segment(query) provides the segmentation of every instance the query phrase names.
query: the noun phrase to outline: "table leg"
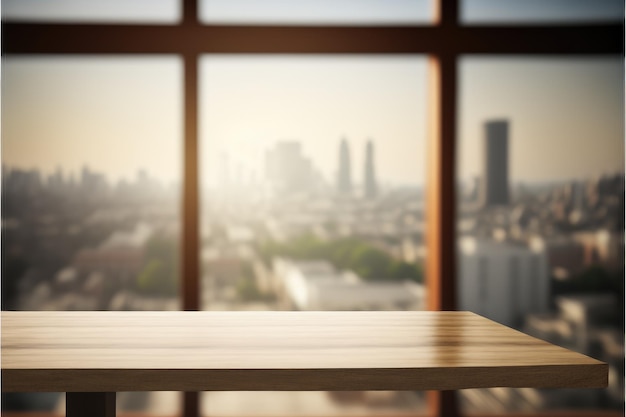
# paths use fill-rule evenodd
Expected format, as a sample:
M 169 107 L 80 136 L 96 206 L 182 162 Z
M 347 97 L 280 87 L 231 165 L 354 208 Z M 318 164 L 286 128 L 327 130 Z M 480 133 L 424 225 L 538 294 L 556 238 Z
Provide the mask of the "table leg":
M 183 392 L 183 417 L 200 417 L 199 407 L 200 403 L 199 392 Z
M 116 392 L 66 392 L 66 417 L 115 417 L 116 396 Z

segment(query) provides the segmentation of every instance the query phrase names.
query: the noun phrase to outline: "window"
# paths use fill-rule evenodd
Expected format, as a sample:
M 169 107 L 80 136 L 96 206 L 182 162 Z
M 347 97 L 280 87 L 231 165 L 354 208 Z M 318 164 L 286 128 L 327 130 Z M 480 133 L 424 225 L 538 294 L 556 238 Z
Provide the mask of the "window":
M 2 118 L 3 148 L 2 201 L 2 308 L 8 310 L 180 310 L 179 278 L 181 134 L 181 59 L 171 55 L 143 56 L 96 55 L 68 56 L 10 56 L 3 61 Z M 62 393 L 14 393 L 2 395 L 4 407 L 10 409 L 29 406 L 48 410 L 64 402 Z M 121 410 L 138 408 L 148 393 L 140 393 L 120 393 L 118 404 Z M 152 146 L 151 152 L 146 152 L 147 141 Z
M 624 297 L 620 286 L 611 283 L 623 282 L 623 261 L 618 262 L 610 253 L 618 253 L 623 246 L 624 152 L 623 129 L 623 61 L 616 57 L 564 57 L 504 56 L 463 57 L 461 68 L 461 126 L 459 136 L 458 178 L 460 183 L 458 213 L 459 235 L 486 251 L 491 260 L 503 266 L 495 273 L 497 289 L 485 303 L 490 306 L 487 317 L 545 340 L 604 360 L 616 371 L 622 360 L 611 354 L 605 341 L 623 334 L 619 317 L 623 312 L 618 303 Z M 495 408 L 511 412 L 589 408 L 616 409 L 622 397 L 615 394 L 622 391 L 620 379 L 611 379 L 610 388 L 593 393 L 576 390 L 492 389 L 461 392 L 466 412 L 486 412 Z M 565 313 L 568 304 L 584 311 L 586 324 L 593 331 L 583 334 L 578 323 Z M 462 297 L 460 308 L 479 312 L 485 305 Z M 605 304 L 606 317 L 591 312 L 592 303 Z M 471 277 L 461 266 L 458 276 L 461 289 Z M 603 257 L 585 256 L 585 250 L 591 252 L 605 248 Z M 460 254 L 462 263 L 476 256 L 465 251 Z
M 426 56 L 402 54 L 333 55 L 325 54 L 298 55 L 206 54 L 200 59 L 200 145 L 201 303 L 202 310 L 330 310 L 353 311 L 382 310 L 421 310 L 425 309 L 424 262 L 424 179 L 426 172 Z M 338 416 L 358 411 L 367 414 L 375 411 L 379 416 L 421 412 L 425 405 L 423 392 L 369 392 L 208 392 L 200 394 L 202 415 L 215 417 L 232 414 L 244 416 L 272 415 L 294 417 L 319 413 Z
M 459 1 L 441 1 L 437 5 L 433 26 L 301 26 L 243 26 L 199 25 L 198 20 L 198 5 L 194 0 L 183 1 L 182 24 L 173 26 L 40 24 L 4 22 L 4 54 L 116 54 L 137 53 L 180 54 L 184 62 L 184 152 L 182 250 L 182 276 L 185 280 L 181 293 L 183 309 L 196 310 L 200 305 L 198 288 L 200 275 L 198 129 L 198 57 L 205 53 L 400 53 L 429 55 L 431 130 L 428 154 L 429 168 L 427 199 L 427 212 L 433 214 L 427 224 L 427 280 L 429 287 L 428 307 L 432 309 L 456 309 L 455 193 L 456 189 L 455 169 L 457 114 L 458 57 L 462 54 L 622 54 L 622 28 L 620 24 L 588 24 L 576 26 L 498 27 L 467 27 L 459 25 Z M 454 393 L 432 393 L 430 404 L 438 414 L 449 415 L 457 413 Z M 185 416 L 198 415 L 197 395 L 186 394 Z

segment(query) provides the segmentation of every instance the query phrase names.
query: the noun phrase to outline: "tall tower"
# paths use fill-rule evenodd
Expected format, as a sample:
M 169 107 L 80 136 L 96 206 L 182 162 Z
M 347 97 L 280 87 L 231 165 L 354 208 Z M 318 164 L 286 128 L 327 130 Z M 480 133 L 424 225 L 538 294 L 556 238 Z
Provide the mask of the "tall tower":
M 365 197 L 370 199 L 376 197 L 377 193 L 377 188 L 376 175 L 374 161 L 374 147 L 372 141 L 368 140 L 366 147 L 366 152 L 364 174 L 364 191 Z
M 494 120 L 485 123 L 484 160 L 481 196 L 482 206 L 509 205 L 509 180 L 508 157 L 508 120 Z
M 349 147 L 347 142 L 344 137 L 341 141 L 339 155 L 339 160 L 338 181 L 337 185 L 339 194 L 344 195 L 349 195 L 352 190 L 351 173 L 350 158 Z

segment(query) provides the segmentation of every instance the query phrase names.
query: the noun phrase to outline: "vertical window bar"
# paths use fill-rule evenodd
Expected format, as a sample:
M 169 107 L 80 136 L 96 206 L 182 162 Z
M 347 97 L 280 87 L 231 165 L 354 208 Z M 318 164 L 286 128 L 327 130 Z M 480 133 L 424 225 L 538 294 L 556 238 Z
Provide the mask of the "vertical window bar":
M 448 27 L 454 27 L 458 26 L 459 18 L 459 0 L 433 0 L 434 13 L 433 16 L 433 24 Z
M 198 0 L 183 0 L 182 5 L 183 8 L 182 13 L 182 21 L 183 25 L 197 25 L 199 20 L 198 17 Z
M 428 217 L 427 224 L 426 244 L 428 253 L 426 269 L 427 297 L 428 310 L 456 310 L 456 250 L 455 229 L 456 207 L 455 202 L 456 94 L 457 71 L 456 55 L 442 55 L 431 57 L 429 64 L 429 108 L 431 113 L 429 118 L 427 204 L 426 213 Z M 450 417 L 459 416 L 455 391 L 429 391 L 427 397 L 428 407 L 432 415 Z
M 195 311 L 199 309 L 199 229 L 198 152 L 198 141 L 197 137 L 198 125 L 197 93 L 198 89 L 197 70 L 198 64 L 196 54 L 184 54 L 184 128 L 185 132 L 184 143 L 184 176 L 183 209 L 182 260 L 182 297 L 183 311 Z
M 456 215 L 455 197 L 456 159 L 456 106 L 457 84 L 456 54 L 444 55 L 443 50 L 437 57 L 431 56 L 429 68 L 429 120 L 430 124 L 428 142 L 429 149 L 426 212 L 428 219 L 426 226 L 426 248 L 428 255 L 426 270 L 426 285 L 428 310 L 456 310 L 456 237 L 454 226 Z M 442 28 L 442 43 L 453 36 L 447 33 L 453 33 L 459 22 L 459 0 L 434 0 L 434 24 Z M 429 391 L 426 396 L 429 413 L 435 416 L 457 417 L 459 413 L 455 391 Z
M 184 55 L 184 168 L 183 215 L 182 252 L 181 257 L 182 272 L 181 276 L 182 294 L 182 309 L 186 311 L 199 311 L 200 301 L 199 260 L 199 211 L 198 146 L 198 60 L 196 54 L 190 53 Z M 183 397 L 183 417 L 199 417 L 199 396 L 197 392 L 184 392 Z
M 199 311 L 201 290 L 199 276 L 200 272 L 199 257 L 199 189 L 198 166 L 198 55 L 194 53 L 185 53 L 184 58 L 184 181 L 183 214 L 182 270 L 182 306 L 185 311 Z M 194 26 L 198 24 L 198 0 L 182 0 L 182 26 Z M 199 404 L 199 394 L 195 392 L 184 392 L 182 400 L 183 412 L 183 417 L 200 417 Z
M 455 146 L 456 122 L 455 118 L 456 108 L 456 55 L 442 55 L 430 58 L 429 69 L 429 108 L 431 112 L 429 120 L 428 177 L 427 203 L 428 231 L 426 238 L 428 256 L 427 270 L 428 306 L 429 310 L 456 310 L 456 273 L 455 226 Z
M 429 68 L 429 106 L 430 112 L 428 174 L 427 207 L 426 213 L 428 217 L 426 242 L 428 255 L 426 276 L 427 288 L 427 301 L 429 310 L 456 310 L 456 252 L 455 225 L 456 213 L 455 196 L 456 119 L 457 73 L 457 54 L 441 52 L 438 56 L 431 56 Z M 429 391 L 427 395 L 427 405 L 431 415 L 438 416 L 455 417 L 459 416 L 456 391 Z M 458 24 L 458 0 L 447 0 L 444 5 L 442 0 L 436 2 L 435 23 L 442 28 L 442 38 L 452 38 L 454 31 Z

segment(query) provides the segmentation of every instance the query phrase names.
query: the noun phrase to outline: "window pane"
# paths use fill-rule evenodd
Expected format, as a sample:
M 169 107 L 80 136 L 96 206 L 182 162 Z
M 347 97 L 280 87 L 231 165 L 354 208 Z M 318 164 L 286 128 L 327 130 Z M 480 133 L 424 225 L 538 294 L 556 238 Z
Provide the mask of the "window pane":
M 203 308 L 207 310 L 421 310 L 424 305 L 424 216 L 423 193 L 425 169 L 426 59 L 419 56 L 242 56 L 211 55 L 201 59 L 201 104 L 202 270 Z M 206 393 L 202 408 L 205 415 L 337 415 L 352 410 L 357 414 L 416 412 L 423 407 L 423 394 L 414 392 L 270 393 Z
M 6 57 L 3 62 L 2 101 L 2 309 L 8 310 L 178 310 L 178 272 L 181 151 L 182 142 L 181 61 L 175 57 L 31 57 Z M 3 409 L 41 409 L 51 411 L 63 406 L 63 397 L 58 394 L 3 394 Z M 124 409 L 148 408 L 153 394 L 120 394 L 118 405 Z
M 310 24 L 333 25 L 354 25 L 367 24 L 371 25 L 402 24 L 428 24 L 432 18 L 432 0 L 289 0 L 200 0 L 200 12 L 201 20 L 206 23 L 253 24 L 286 24 L 301 25 Z
M 609 363 L 609 388 L 602 390 L 552 390 L 499 388 L 462 391 L 461 398 L 465 412 L 526 413 L 534 411 L 577 409 L 622 409 L 624 398 L 623 358 L 624 346 L 624 141 L 623 59 L 617 58 L 481 58 L 463 58 L 461 68 L 461 121 L 459 131 L 459 209 L 458 213 L 459 309 L 473 311 L 534 336 Z
M 124 21 L 176 23 L 180 18 L 180 0 L 109 0 L 105 1 L 83 0 L 3 0 L 2 5 L 2 18 L 6 20 L 38 21 L 97 22 Z
M 461 6 L 462 22 L 471 24 L 488 23 L 502 24 L 513 23 L 560 23 L 564 24 L 569 23 L 616 22 L 624 20 L 624 2 L 620 0 L 552 0 L 548 1 L 542 0 L 462 0 Z

